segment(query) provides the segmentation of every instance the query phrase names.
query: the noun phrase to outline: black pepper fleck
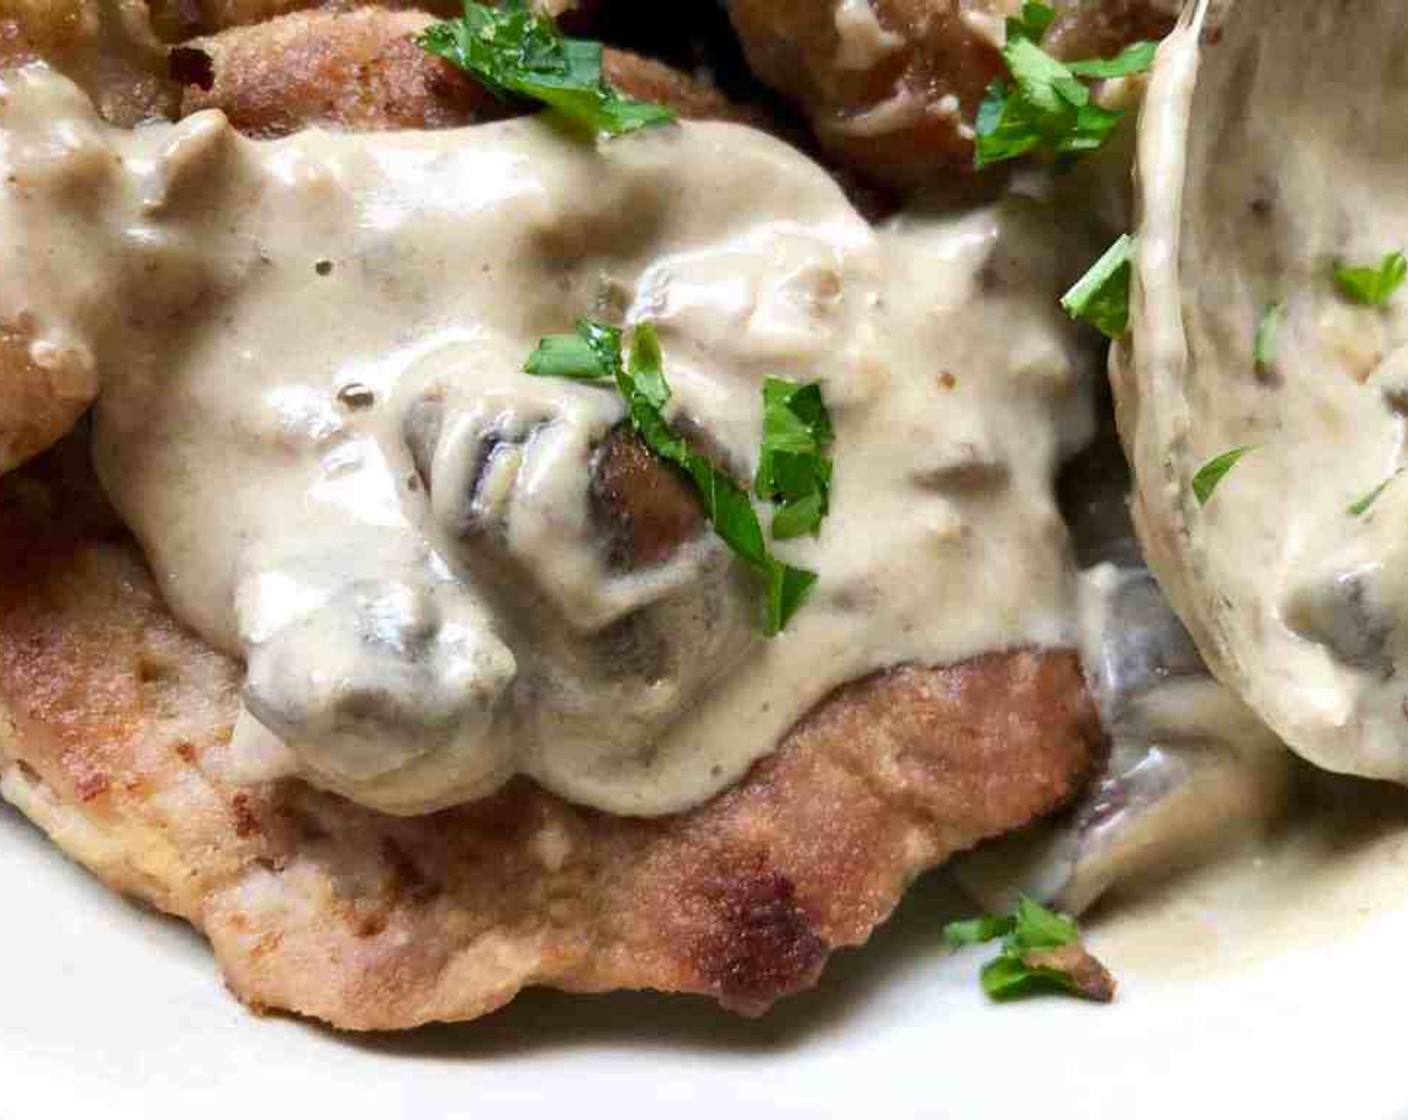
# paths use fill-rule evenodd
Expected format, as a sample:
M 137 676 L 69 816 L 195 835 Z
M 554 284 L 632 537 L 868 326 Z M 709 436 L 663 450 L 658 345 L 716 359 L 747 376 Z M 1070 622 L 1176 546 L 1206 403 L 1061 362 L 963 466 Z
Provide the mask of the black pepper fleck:
M 327 276 L 331 274 L 333 270 L 333 262 L 326 259 L 316 261 L 315 270 L 319 276 Z

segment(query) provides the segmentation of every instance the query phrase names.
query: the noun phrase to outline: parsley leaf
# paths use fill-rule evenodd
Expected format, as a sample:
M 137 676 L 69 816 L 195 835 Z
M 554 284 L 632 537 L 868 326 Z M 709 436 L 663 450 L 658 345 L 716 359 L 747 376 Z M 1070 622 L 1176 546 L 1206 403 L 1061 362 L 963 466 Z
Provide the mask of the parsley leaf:
M 1010 38 L 1015 34 L 1023 35 L 1037 43 L 1041 41 L 1055 18 L 1056 14 L 1053 8 L 1045 4 L 1028 0 L 1023 6 L 1020 16 L 1007 19 L 1007 33 Z
M 1056 157 L 1096 149 L 1104 144 L 1124 114 L 1095 105 L 1081 77 L 1099 79 L 1124 76 L 1147 69 L 1153 60 L 1157 45 L 1144 42 L 1132 44 L 1114 58 L 1061 63 L 1038 46 L 1055 13 L 1047 5 L 1027 3 L 1021 17 L 1007 20 L 1007 39 L 1002 52 L 1012 80 L 990 83 L 975 119 L 975 167 L 981 168 L 1037 150 Z
M 1342 295 L 1353 302 L 1373 306 L 1381 306 L 1387 303 L 1408 275 L 1408 260 L 1401 251 L 1395 251 L 1386 255 L 1377 267 L 1370 266 L 1354 267 L 1341 264 L 1334 268 L 1334 281 Z
M 768 574 L 766 633 L 770 636 L 780 633 L 805 600 L 818 577 L 814 572 L 790 566 L 771 559 Z
M 985 964 L 979 974 L 984 991 L 994 1000 L 1005 1000 L 1042 992 L 1065 992 L 1104 1003 L 1113 998 L 1116 983 L 1105 968 L 1081 945 L 1078 928 L 1072 919 L 1050 910 L 1023 896 L 1010 916 L 987 915 L 946 925 L 943 936 L 952 949 L 1004 937 L 1000 954 Z
M 655 328 L 647 322 L 636 326 L 628 363 L 622 359 L 620 330 L 585 318 L 578 321 L 576 334 L 548 336 L 540 340 L 525 364 L 526 373 L 582 380 L 612 379 L 625 402 L 632 426 L 655 455 L 681 468 L 692 481 L 713 529 L 735 555 L 763 575 L 766 595 L 764 627 L 769 636 L 779 633 L 800 607 L 817 579 L 815 573 L 785 564 L 770 554 L 757 513 L 748 492 L 674 430 L 664 414 L 672 393 L 663 370 L 663 357 Z M 786 389 L 788 406 L 812 436 L 823 431 L 830 440 L 830 427 L 814 386 L 795 387 L 786 382 L 777 382 Z
M 1274 367 L 1279 346 L 1279 334 L 1285 318 L 1285 307 L 1283 303 L 1277 302 L 1266 307 L 1256 329 L 1254 340 L 1254 361 L 1257 369 L 1264 372 L 1270 370 Z
M 1369 492 L 1358 499 L 1349 506 L 1346 511 L 1351 516 L 1362 516 L 1377 500 L 1394 480 L 1398 478 L 1406 468 L 1401 467 L 1396 470 Z
M 1019 900 L 1014 914 L 1013 945 L 1022 949 L 1055 948 L 1070 945 L 1079 941 L 1079 932 L 1075 922 L 1068 917 L 1050 910 L 1024 895 Z
M 577 323 L 577 333 L 547 336 L 541 339 L 525 365 L 525 371 L 532 375 L 584 380 L 613 378 L 620 363 L 620 330 L 583 318 Z
M 666 106 L 634 100 L 618 93 L 604 78 L 601 43 L 564 37 L 550 19 L 530 10 L 522 0 L 503 0 L 497 8 L 465 0 L 463 18 L 432 24 L 415 40 L 422 49 L 446 59 L 471 75 L 500 99 L 519 94 L 547 105 L 563 117 L 599 133 L 614 136 L 676 119 L 673 111 Z
M 1126 76 L 1147 70 L 1153 65 L 1158 43 L 1147 41 L 1139 41 L 1126 47 L 1113 59 L 1098 59 L 1075 61 L 1067 64 L 1067 68 L 1074 74 L 1084 77 L 1098 79 L 1108 79 Z
M 977 918 L 948 923 L 944 929 L 944 938 L 949 947 L 955 949 L 969 945 L 988 942 L 1012 933 L 1015 927 L 1015 916 L 1004 916 L 984 915 Z
M 774 539 L 786 539 L 817 532 L 828 511 L 832 463 L 826 452 L 834 435 L 818 384 L 801 385 L 782 379 L 768 377 L 763 386 L 764 414 L 763 438 L 755 486 L 758 496 L 780 506 L 771 527 Z
M 1110 338 L 1117 338 L 1127 331 L 1129 315 L 1129 290 L 1135 241 L 1129 234 L 1120 237 L 1061 299 L 1061 305 L 1071 317 L 1088 322 Z
M 1220 482 L 1244 455 L 1256 449 L 1252 444 L 1232 449 L 1217 456 L 1207 462 L 1197 471 L 1192 480 L 1192 490 L 1199 505 L 1204 506 L 1209 501 Z

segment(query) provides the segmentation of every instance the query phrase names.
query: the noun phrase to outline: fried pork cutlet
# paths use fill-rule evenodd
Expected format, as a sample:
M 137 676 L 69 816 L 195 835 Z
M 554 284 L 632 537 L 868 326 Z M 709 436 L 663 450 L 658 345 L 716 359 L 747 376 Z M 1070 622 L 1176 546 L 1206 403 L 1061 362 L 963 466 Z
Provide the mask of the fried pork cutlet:
M 273 138 L 312 124 L 359 130 L 454 127 L 528 111 L 531 105 L 499 101 L 457 68 L 417 48 L 412 37 L 432 19 L 424 13 L 369 8 L 347 13 L 320 11 L 298 13 L 254 27 L 233 29 L 164 53 L 151 65 L 171 74 L 171 83 L 130 67 L 97 67 L 103 42 L 131 39 L 105 26 L 87 0 L 71 0 L 64 12 L 39 7 L 0 19 L 0 64 L 12 65 L 43 57 L 85 86 L 115 123 L 132 123 L 166 108 L 182 116 L 209 107 L 221 108 L 246 135 Z M 38 362 L 30 352 L 27 323 L 0 324 L 0 472 L 13 468 L 57 441 L 91 405 L 98 388 L 91 355 L 57 350 Z M 709 84 L 629 52 L 607 50 L 604 64 L 612 83 L 631 96 L 670 104 L 685 118 L 755 121 L 755 115 L 732 104 Z
M 1003 18 L 1021 6 L 995 0 L 740 0 L 726 0 L 729 12 L 754 73 L 805 112 L 822 146 L 843 165 L 898 186 L 928 185 L 972 166 L 974 119 L 989 83 L 1007 73 L 999 51 L 1004 39 Z M 1065 58 L 1106 55 L 1139 38 L 1157 38 L 1169 30 L 1181 5 L 1173 0 L 1056 0 L 1057 15 L 1045 47 Z
M 0 66 L 13 66 L 40 59 L 58 67 L 90 94 L 106 118 L 122 126 L 169 113 L 174 107 L 173 90 L 163 77 L 160 63 L 165 50 L 151 29 L 146 0 L 0 0 Z
M 231 0 L 149 0 L 153 25 L 166 41 L 177 41 L 230 28 L 258 24 L 301 10 L 319 9 L 331 12 L 352 10 L 362 5 L 355 0 Z M 377 6 L 390 9 L 414 7 L 449 14 L 460 6 L 454 0 L 424 0 L 408 3 L 395 0 L 378 0 Z
M 502 102 L 454 66 L 419 49 L 413 37 L 433 19 L 424 13 L 367 8 L 348 13 L 320 11 L 298 13 L 251 27 L 234 28 L 190 43 L 173 57 L 174 76 L 186 83 L 181 115 L 212 107 L 221 108 L 237 128 L 249 135 L 271 138 L 314 124 L 356 130 L 453 127 L 512 115 L 532 108 L 526 102 Z M 685 118 L 751 120 L 750 114 L 733 105 L 712 86 L 659 63 L 628 52 L 607 49 L 603 68 L 612 84 L 632 97 L 669 104 Z M 205 55 L 209 64 L 193 60 L 189 51 Z
M 578 808 L 521 779 L 488 799 L 419 818 L 388 817 L 294 781 L 250 787 L 232 780 L 229 741 L 239 699 L 241 667 L 192 638 L 166 611 L 138 550 L 98 490 L 81 431 L 31 465 L 0 480 L 0 539 L 24 545 L 0 550 L 0 790 L 74 857 L 115 887 L 190 921 L 209 936 L 232 990 L 252 1007 L 293 1010 L 350 1029 L 397 1028 L 484 1015 L 530 984 L 580 991 L 643 988 L 705 994 L 742 1013 L 760 1013 L 782 996 L 814 984 L 831 949 L 864 942 L 916 875 L 962 849 L 1025 824 L 1067 801 L 1093 766 L 1103 737 L 1074 652 L 1017 649 L 938 668 L 902 667 L 852 683 L 829 696 L 731 790 L 689 813 L 657 819 L 626 818 Z M 217 104 L 247 122 L 248 84 L 219 77 L 231 43 L 256 52 L 254 35 L 286 36 L 298 22 L 208 41 L 217 81 L 189 106 Z M 607 472 L 608 507 L 625 518 L 635 542 L 638 518 L 657 514 L 655 499 L 626 493 L 640 473 L 625 461 Z M 305 73 L 290 69 L 284 87 L 308 96 L 278 127 L 329 118 Z M 408 83 L 394 119 L 438 120 L 432 85 Z M 374 96 L 348 118 L 367 128 L 390 123 Z M 342 76 L 358 70 L 322 56 L 315 73 Z M 329 28 L 330 41 L 366 44 L 366 37 Z
M 254 1008 L 290 1009 L 349 1029 L 386 1029 L 484 1015 L 532 984 L 585 992 L 634 987 L 703 994 L 750 1015 L 815 982 L 831 949 L 863 943 L 916 875 L 958 851 L 1050 812 L 1078 787 L 1099 748 L 1100 729 L 1073 652 L 1010 651 L 943 668 L 901 668 L 848 685 L 829 697 L 733 789 L 690 813 L 654 820 L 615 817 L 573 806 L 521 780 L 487 800 L 416 819 L 384 816 L 297 782 L 242 789 L 226 778 L 240 671 L 180 628 L 163 606 L 136 549 L 99 493 L 80 435 L 0 484 L 0 539 L 25 542 L 0 554 L 0 790 L 69 853 L 113 886 L 194 923 L 210 938 L 232 991 Z

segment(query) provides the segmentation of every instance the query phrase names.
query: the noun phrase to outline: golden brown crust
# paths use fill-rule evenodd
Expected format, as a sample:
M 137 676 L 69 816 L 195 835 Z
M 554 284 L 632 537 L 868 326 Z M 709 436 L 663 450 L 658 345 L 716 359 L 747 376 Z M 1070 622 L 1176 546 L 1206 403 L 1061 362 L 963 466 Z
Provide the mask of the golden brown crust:
M 880 39 L 868 55 L 864 47 L 844 64 L 836 0 L 729 0 L 729 12 L 754 73 L 797 105 L 807 115 L 821 144 L 842 162 L 864 174 L 905 187 L 970 167 L 973 147 L 962 129 L 973 121 L 985 87 L 1005 70 L 996 46 L 965 18 L 965 10 L 997 9 L 998 4 L 948 0 L 869 0 Z
M 96 490 L 81 440 L 70 440 L 34 466 L 0 480 L 0 539 L 26 542 L 0 556 L 0 789 L 72 854 L 112 883 L 196 924 L 211 938 L 231 989 L 251 1006 L 289 1009 L 353 1029 L 395 1028 L 485 1014 L 531 983 L 589 992 L 625 987 L 701 993 L 748 1014 L 814 982 L 830 949 L 863 942 L 916 874 L 960 849 L 1028 822 L 1066 800 L 1090 767 L 1101 735 L 1073 653 L 1014 651 L 943 669 L 902 668 L 847 686 L 830 697 L 736 787 L 694 812 L 655 821 L 613 817 L 573 807 L 521 780 L 488 800 L 419 819 L 388 818 L 297 783 L 242 789 L 224 779 L 238 668 L 185 634 L 162 607 L 138 555 Z
M 96 372 L 89 361 L 77 354 L 53 354 L 43 367 L 32 360 L 29 338 L 19 333 L 0 329 L 0 473 L 8 471 L 53 444 L 73 426 L 95 397 L 97 391 Z
M 150 28 L 145 0 L 0 0 L 0 66 L 14 66 L 41 59 L 55 66 L 90 93 L 105 118 L 122 126 L 167 114 L 174 108 L 173 90 L 160 75 L 161 48 Z
M 1170 33 L 1183 6 L 1182 0 L 1068 0 L 1061 8 L 1044 42 L 1044 47 L 1059 58 L 1070 59 L 1111 56 L 1127 44 L 1141 40 L 1158 40 Z
M 427 54 L 414 43 L 414 36 L 433 18 L 419 12 L 399 12 L 370 8 L 345 13 L 318 11 L 295 14 L 254 26 L 235 28 L 189 44 L 211 56 L 214 82 L 209 89 L 186 85 L 181 115 L 207 108 L 221 108 L 237 128 L 255 137 L 281 136 L 313 123 L 355 130 L 450 127 L 499 118 L 531 109 L 527 103 L 500 101 L 451 64 Z M 632 96 L 667 103 L 683 116 L 694 118 L 747 119 L 711 86 L 653 61 L 625 52 L 608 50 L 603 64 L 613 85 Z
M 840 6 L 836 0 L 728 0 L 729 13 L 754 72 L 808 115 L 820 144 L 847 167 L 900 187 L 938 184 L 972 169 L 972 127 L 987 85 L 1007 72 L 998 50 L 1002 41 L 1002 18 L 1018 6 L 1002 0 L 860 0 Z M 1170 29 L 1179 6 L 1176 0 L 1064 0 L 1044 46 L 1056 56 L 1068 58 L 1110 54 L 1137 38 L 1158 38 Z M 838 24 L 848 11 L 858 20 L 851 47 L 846 47 Z M 867 10 L 875 20 L 866 32 Z

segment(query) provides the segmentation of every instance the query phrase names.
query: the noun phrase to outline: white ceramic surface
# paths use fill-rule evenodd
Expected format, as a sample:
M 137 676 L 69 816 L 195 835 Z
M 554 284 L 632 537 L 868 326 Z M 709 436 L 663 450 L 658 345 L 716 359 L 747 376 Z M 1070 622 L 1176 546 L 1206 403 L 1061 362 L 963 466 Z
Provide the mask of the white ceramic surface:
M 1400 964 L 1408 934 L 1408 907 L 1363 917 L 1351 934 L 1194 979 L 1150 962 L 1118 928 L 1096 926 L 1093 941 L 1123 981 L 1120 1000 L 1108 1008 L 1057 1000 L 998 1007 L 985 1003 L 974 979 L 982 955 L 945 956 L 937 926 L 949 900 L 941 883 L 923 883 L 867 950 L 835 959 L 819 991 L 790 1001 L 761 1022 L 739 1022 L 701 1002 L 642 995 L 585 998 L 533 993 L 486 1022 L 395 1037 L 347 1038 L 290 1019 L 253 1017 L 224 992 L 204 944 L 183 926 L 123 903 L 67 862 L 13 811 L 0 808 L 0 898 L 4 898 L 4 979 L 0 991 L 0 1119 L 9 1120 L 283 1117 L 558 1117 L 568 1113 L 677 1120 L 725 1116 L 974 1117 L 1332 1117 L 1359 1120 L 1408 1115 L 1408 1075 L 1402 1012 L 1408 979 Z M 1408 838 L 1398 836 L 1375 857 L 1395 870 L 1408 867 Z M 1209 936 L 1236 935 L 1210 915 Z M 1182 918 L 1198 920 L 1196 893 Z

